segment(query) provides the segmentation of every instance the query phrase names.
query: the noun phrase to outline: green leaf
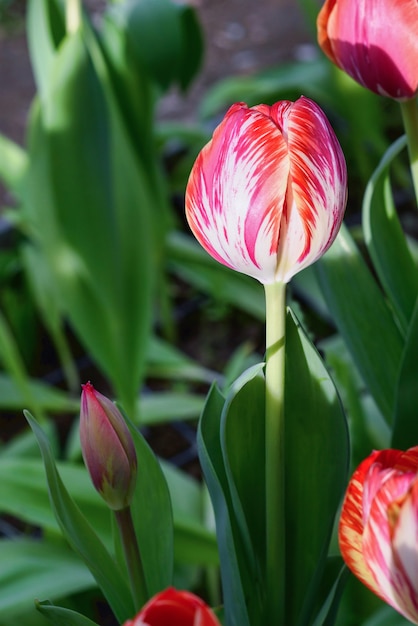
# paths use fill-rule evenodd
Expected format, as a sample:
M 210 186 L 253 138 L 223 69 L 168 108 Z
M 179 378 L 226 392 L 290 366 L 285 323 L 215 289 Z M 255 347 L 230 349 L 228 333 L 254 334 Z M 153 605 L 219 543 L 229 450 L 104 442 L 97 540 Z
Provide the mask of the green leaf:
M 251 588 L 245 589 L 249 614 L 253 616 L 262 614 L 261 608 L 263 593 L 266 548 L 265 531 L 266 526 L 265 511 L 266 506 L 265 497 L 265 380 L 261 370 L 265 364 L 261 363 L 250 368 L 239 377 L 228 393 L 221 417 L 221 443 L 224 465 L 234 513 L 251 573 L 252 573 Z
M 170 0 L 143 0 L 139 2 L 128 2 L 115 4 L 108 12 L 107 20 L 111 19 L 120 30 L 125 30 L 128 38 L 131 55 L 140 68 L 144 68 L 152 80 L 164 91 L 172 82 L 178 82 L 183 89 L 187 87 L 199 68 L 202 57 L 203 45 L 201 32 L 195 10 L 191 7 L 178 5 Z M 155 40 L 164 41 L 164 45 L 156 46 Z
M 244 275 L 234 271 L 220 264 L 213 259 L 201 248 L 197 242 L 190 237 L 179 233 L 172 233 L 167 241 L 169 260 L 169 267 L 179 276 L 202 291 L 210 293 L 216 300 L 225 302 L 239 308 L 260 320 L 265 321 L 265 306 L 263 289 L 260 283 Z
M 45 538 L 41 539 L 33 539 L 21 538 L 0 540 L 0 614 L 2 618 L 21 614 L 32 609 L 35 598 L 44 597 L 55 599 L 69 596 L 74 593 L 94 587 L 96 583 L 88 570 L 75 553 L 69 548 L 67 543 L 61 539 Z
M 343 410 L 336 390 L 316 350 L 290 311 L 287 316 L 286 335 L 285 414 L 285 451 L 286 583 L 293 592 L 287 596 L 286 622 L 290 624 L 307 625 L 311 623 L 313 611 L 318 601 L 318 591 L 323 575 L 335 516 L 346 486 L 349 458 L 348 430 Z
M 10 377 L 3 373 L 0 373 L 0 408 L 8 410 L 22 410 L 27 407 L 30 403 L 34 402 L 36 406 L 41 407 L 43 411 L 54 413 L 75 412 L 79 411 L 79 400 L 72 397 L 66 392 L 45 383 L 40 380 L 27 378 L 26 382 L 27 388 L 27 392 Z
M 191 564 L 201 566 L 219 566 L 219 556 L 217 543 L 215 534 L 202 526 L 185 519 L 181 520 L 177 519 L 175 523 L 174 532 L 174 553 L 176 563 L 187 564 Z
M 27 218 L 32 225 L 49 264 L 53 269 L 62 307 L 86 348 L 110 380 L 128 412 L 133 413 L 134 400 L 140 379 L 143 374 L 151 314 L 152 281 L 154 273 L 152 210 L 153 200 L 145 172 L 136 156 L 116 102 L 101 49 L 86 21 L 81 28 L 63 41 L 54 59 L 48 98 L 33 110 L 30 138 L 30 164 L 28 185 Z
M 176 348 L 160 338 L 152 336 L 149 342 L 147 354 L 146 372 L 149 377 L 156 378 L 165 378 L 186 381 L 200 382 L 205 383 L 212 384 L 214 380 L 220 381 L 223 377 L 218 373 L 203 367 Z
M 0 474 L 3 478 L 0 482 L 0 512 L 12 515 L 25 522 L 56 533 L 59 527 L 58 522 L 51 507 L 50 499 L 48 493 L 48 485 L 45 479 L 45 471 L 42 462 L 39 458 L 26 458 L 12 457 L 2 454 L 0 458 Z M 110 514 L 103 501 L 94 489 L 85 467 L 66 462 L 57 463 L 57 469 L 64 483 L 69 486 L 70 495 L 93 527 L 95 531 L 107 545 L 111 545 L 111 532 L 109 520 Z
M 173 510 L 174 532 L 174 554 L 176 563 L 190 563 L 200 565 L 219 565 L 219 558 L 216 537 L 212 527 L 209 528 L 205 506 L 207 495 L 204 485 L 194 479 L 188 474 L 178 469 L 170 463 L 160 460 L 160 465 L 163 471 L 170 493 Z
M 207 401 L 199 423 L 198 438 L 199 457 L 211 498 L 217 522 L 217 533 L 225 610 L 226 626 L 250 626 L 251 622 L 246 605 L 246 599 L 245 592 L 249 587 L 251 576 L 243 559 L 243 550 L 237 525 L 227 478 L 225 471 L 220 440 L 220 429 L 221 415 L 225 399 L 214 384 L 208 395 Z
M 76 366 L 72 357 L 65 330 L 59 294 L 54 281 L 53 271 L 46 261 L 45 257 L 40 251 L 38 247 L 26 242 L 21 248 L 21 258 L 32 296 L 41 315 L 42 320 L 52 339 L 69 389 L 74 392 L 78 393 L 80 385 Z
M 36 602 L 36 608 L 56 626 L 98 626 L 97 624 L 83 615 L 69 609 L 53 606 L 50 602 L 46 601 L 46 602 Z
M 418 439 L 418 425 L 416 405 L 416 386 L 418 378 L 418 361 L 417 357 L 418 335 L 418 298 L 408 330 L 401 362 L 400 367 L 396 390 L 397 392 L 394 413 L 391 447 L 405 449 L 417 445 Z
M 17 144 L 0 133 L 0 178 L 5 186 L 13 193 L 15 197 L 20 198 L 21 191 L 23 180 L 27 165 L 27 156 L 25 151 Z
M 398 372 L 403 346 L 403 340 L 397 324 L 380 290 L 362 258 L 347 229 L 344 225 L 330 249 L 315 266 L 321 287 L 333 318 L 351 353 L 354 361 L 365 382 L 386 420 L 390 424 L 392 419 Z
M 330 370 L 334 381 L 341 395 L 342 402 L 347 415 L 350 433 L 351 467 L 353 471 L 363 459 L 367 457 L 372 449 L 381 449 L 390 447 L 391 430 L 381 414 L 373 399 L 365 386 L 341 336 L 337 334 L 319 342 L 318 348 L 324 356 L 327 366 Z
M 140 399 L 139 405 L 140 425 L 149 425 L 180 420 L 197 419 L 201 413 L 205 400 L 204 396 L 199 394 L 176 392 L 160 392 L 143 394 Z
M 27 29 L 30 57 L 38 91 L 42 97 L 45 96 L 50 86 L 50 76 L 58 47 L 65 35 L 65 22 L 61 3 L 56 0 L 29 0 L 27 14 Z
M 131 505 L 132 514 L 146 579 L 148 592 L 150 596 L 167 587 L 172 585 L 173 565 L 173 521 L 170 494 L 163 472 L 156 457 L 142 436 L 136 429 L 132 427 L 131 431 L 135 445 L 138 462 L 138 474 L 136 487 Z
M 199 22 L 196 9 L 190 5 L 185 4 L 176 6 L 178 7 L 181 31 L 181 39 L 180 60 L 178 70 L 178 82 L 183 91 L 187 89 L 194 78 L 198 73 L 202 65 L 204 53 L 204 41 L 202 29 Z
M 374 613 L 374 615 L 364 622 L 362 626 L 410 626 L 411 622 L 403 617 L 397 612 L 389 606 L 386 605 Z
M 345 588 L 346 583 L 350 573 L 339 556 L 328 557 L 326 567 L 323 583 L 325 583 L 325 588 L 320 590 L 319 594 L 319 598 L 325 599 L 312 626 L 333 626 L 335 622 L 337 615 L 342 594 Z
M 128 586 L 114 560 L 109 554 L 100 540 L 69 494 L 63 483 L 57 470 L 46 437 L 37 423 L 29 413 L 24 413 L 37 439 L 43 459 L 47 478 L 52 508 L 64 535 L 72 547 L 82 558 L 93 575 L 113 610 L 118 620 L 122 622 L 135 614 L 132 600 Z
M 406 331 L 413 312 L 418 291 L 418 269 L 409 250 L 407 241 L 398 217 L 393 199 L 389 176 L 389 169 L 393 160 L 406 145 L 406 137 L 401 137 L 388 149 L 370 180 L 366 189 L 363 202 L 363 224 L 365 240 L 377 274 L 396 312 L 404 332 Z
M 264 71 L 252 76 L 235 76 L 221 80 L 206 93 L 201 105 L 200 114 L 203 118 L 214 116 L 232 104 L 237 101 L 244 101 L 251 107 L 261 102 L 272 103 L 279 99 L 288 98 L 294 99 L 299 97 L 302 85 L 305 93 L 311 97 L 320 96 L 324 90 L 324 83 L 329 73 L 327 64 L 322 57 L 317 60 L 303 63 L 299 62 L 290 63 Z
M 56 626 L 98 626 L 97 624 L 79 613 L 58 606 L 54 606 L 49 602 L 36 602 L 36 608 Z

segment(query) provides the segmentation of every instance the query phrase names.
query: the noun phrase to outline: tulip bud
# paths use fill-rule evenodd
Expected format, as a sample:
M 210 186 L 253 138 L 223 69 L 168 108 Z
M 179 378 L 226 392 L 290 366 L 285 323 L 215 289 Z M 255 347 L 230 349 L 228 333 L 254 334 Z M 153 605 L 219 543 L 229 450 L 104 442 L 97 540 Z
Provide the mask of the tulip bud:
M 172 625 L 191 626 L 220 626 L 219 622 L 209 607 L 197 596 L 187 591 L 178 591 L 173 588 L 168 588 L 153 597 L 132 620 L 128 620 L 123 626 L 167 626 Z
M 343 218 L 347 195 L 347 172 L 342 150 L 322 110 L 310 99 L 302 97 L 295 102 L 281 101 L 272 106 L 260 105 L 249 108 L 243 102 L 233 105 L 215 131 L 212 139 L 199 154 L 190 175 L 186 191 L 186 216 L 193 234 L 209 254 L 225 265 L 255 278 L 264 284 L 279 282 L 287 283 L 292 276 L 318 259 L 329 247 L 335 238 Z
M 94 485 L 109 507 L 114 510 L 120 510 L 126 508 L 130 503 L 136 482 L 137 460 L 134 444 L 129 430 L 122 415 L 113 402 L 95 390 L 92 384 L 89 382 L 82 386 L 80 421 L 80 435 L 82 454 Z
M 362 462 L 352 476 L 344 500 L 339 525 L 339 541 L 341 553 L 349 569 L 371 590 L 414 624 L 418 623 L 418 447 L 414 447 L 405 452 L 393 449 L 374 452 Z
M 418 90 L 418 4 L 416 0 L 326 0 L 318 16 L 317 24 L 319 45 L 331 60 L 360 84 L 378 94 L 400 100 L 410 99 L 416 95 Z

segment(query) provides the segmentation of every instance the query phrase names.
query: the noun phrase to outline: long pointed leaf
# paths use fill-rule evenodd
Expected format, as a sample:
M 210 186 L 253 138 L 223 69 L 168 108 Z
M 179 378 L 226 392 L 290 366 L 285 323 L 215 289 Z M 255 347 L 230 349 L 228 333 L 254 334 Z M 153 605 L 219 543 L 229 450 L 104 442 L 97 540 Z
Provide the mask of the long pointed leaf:
M 131 506 L 133 518 L 144 568 L 148 591 L 151 596 L 172 584 L 173 568 L 173 519 L 170 495 L 165 477 L 157 459 L 142 436 L 135 428 L 131 428 L 136 450 L 138 462 L 138 474 L 136 487 Z
M 395 399 L 397 376 L 403 348 L 402 336 L 383 295 L 365 264 L 346 227 L 343 226 L 333 245 L 316 265 L 320 284 L 334 320 L 350 351 L 357 367 L 387 422 L 391 423 Z
M 220 425 L 221 415 L 225 399 L 214 384 L 210 392 L 199 424 L 198 437 L 199 456 L 214 509 L 217 522 L 217 533 L 224 597 L 226 626 L 250 626 L 251 623 L 246 606 L 245 590 L 251 581 L 251 577 L 242 560 L 243 551 L 239 541 L 239 531 L 235 521 L 234 512 L 224 467 L 220 439 Z
M 418 341 L 418 298 L 410 323 L 406 339 L 398 378 L 396 402 L 395 406 L 391 446 L 395 448 L 406 449 L 417 444 L 418 438 L 418 429 L 416 393 L 418 374 L 418 361 L 417 357 Z
M 226 475 L 228 482 L 235 519 L 241 535 L 246 557 L 253 575 L 251 583 L 251 592 L 247 589 L 247 603 L 254 622 L 262 619 L 263 591 L 266 547 L 265 534 L 266 521 L 265 515 L 265 381 L 262 370 L 265 364 L 261 363 L 249 368 L 233 385 L 228 395 L 222 412 L 221 425 L 221 444 Z
M 405 332 L 412 315 L 418 291 L 418 270 L 410 251 L 394 205 L 389 176 L 389 169 L 392 162 L 406 144 L 406 137 L 401 137 L 388 149 L 370 180 L 365 191 L 363 206 L 363 225 L 366 243 L 379 279 L 388 295 Z
M 114 560 L 109 554 L 100 540 L 67 491 L 57 471 L 50 449 L 48 441 L 36 421 L 28 412 L 24 413 L 37 439 L 43 459 L 50 493 L 51 504 L 63 533 L 73 548 L 84 560 L 103 592 L 119 621 L 123 622 L 134 614 L 134 609 L 129 589 Z
M 349 458 L 349 448 L 347 424 L 336 389 L 316 350 L 291 312 L 288 312 L 286 328 L 285 430 L 286 556 L 286 584 L 289 590 L 286 609 L 287 623 L 302 626 L 310 625 L 318 602 L 318 593 L 325 566 L 335 516 L 346 486 Z
M 52 605 L 50 602 L 37 602 L 35 607 L 56 626 L 98 626 L 97 624 L 83 615 L 69 609 Z
M 17 616 L 27 611 L 34 610 L 34 602 L 36 598 L 49 598 L 54 600 L 95 587 L 96 583 L 85 565 L 63 539 L 56 538 L 30 539 L 26 538 L 0 539 L 0 609 L 1 623 L 5 617 Z

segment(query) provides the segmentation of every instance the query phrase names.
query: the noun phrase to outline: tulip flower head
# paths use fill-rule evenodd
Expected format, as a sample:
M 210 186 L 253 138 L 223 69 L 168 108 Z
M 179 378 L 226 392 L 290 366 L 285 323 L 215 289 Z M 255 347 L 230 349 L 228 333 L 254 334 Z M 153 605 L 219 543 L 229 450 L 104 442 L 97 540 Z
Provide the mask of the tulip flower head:
M 302 97 L 295 102 L 281 101 L 271 106 L 261 104 L 250 108 L 245 103 L 236 103 L 229 109 L 220 125 L 215 129 L 212 140 L 202 149 L 192 169 L 186 191 L 186 216 L 194 235 L 207 252 L 222 264 L 258 279 L 261 283 L 288 282 L 292 276 L 318 259 L 329 247 L 336 236 L 344 215 L 347 193 L 347 177 L 344 156 L 334 133 L 322 110 L 310 99 Z
M 349 569 L 371 590 L 414 624 L 418 624 L 418 447 L 414 447 L 405 452 L 394 450 L 375 451 L 362 462 L 351 478 L 343 504 L 339 526 L 339 542 L 342 555 Z
M 80 438 L 83 457 L 95 487 L 111 509 L 120 510 L 128 506 L 131 500 L 136 481 L 137 462 L 135 448 L 130 432 L 122 415 L 113 402 L 95 390 L 92 384 L 88 382 L 82 388 L 80 420 Z
M 187 591 L 178 591 L 173 588 L 169 588 L 154 596 L 142 609 L 134 619 L 126 621 L 123 626 L 221 626 L 211 609 L 197 596 Z
M 319 44 L 329 59 L 359 83 L 377 94 L 400 100 L 410 99 L 418 93 L 418 4 L 416 0 L 326 0 L 318 16 L 317 24 Z

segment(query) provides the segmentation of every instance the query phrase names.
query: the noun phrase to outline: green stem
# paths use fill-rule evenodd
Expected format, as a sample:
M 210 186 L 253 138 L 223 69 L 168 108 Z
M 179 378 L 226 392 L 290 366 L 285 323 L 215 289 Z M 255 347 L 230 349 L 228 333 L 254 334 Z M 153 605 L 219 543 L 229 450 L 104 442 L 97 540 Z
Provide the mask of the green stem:
M 275 283 L 270 285 L 265 285 L 266 307 L 266 423 L 265 427 L 266 477 L 266 538 L 267 612 L 270 623 L 284 624 L 285 588 L 285 562 L 284 493 L 284 399 L 285 355 L 285 302 L 286 284 Z
M 81 5 L 80 0 L 66 0 L 66 29 L 68 34 L 76 32 L 79 27 L 81 23 Z
M 134 602 L 135 610 L 139 611 L 148 599 L 147 587 L 141 558 L 134 527 L 130 508 L 129 506 L 124 509 L 115 512 L 115 515 L 121 538 L 130 582 L 132 597 Z
M 412 178 L 414 186 L 416 199 L 418 205 L 418 113 L 417 100 L 414 98 L 400 103 L 404 127 L 407 136 L 408 148 Z

